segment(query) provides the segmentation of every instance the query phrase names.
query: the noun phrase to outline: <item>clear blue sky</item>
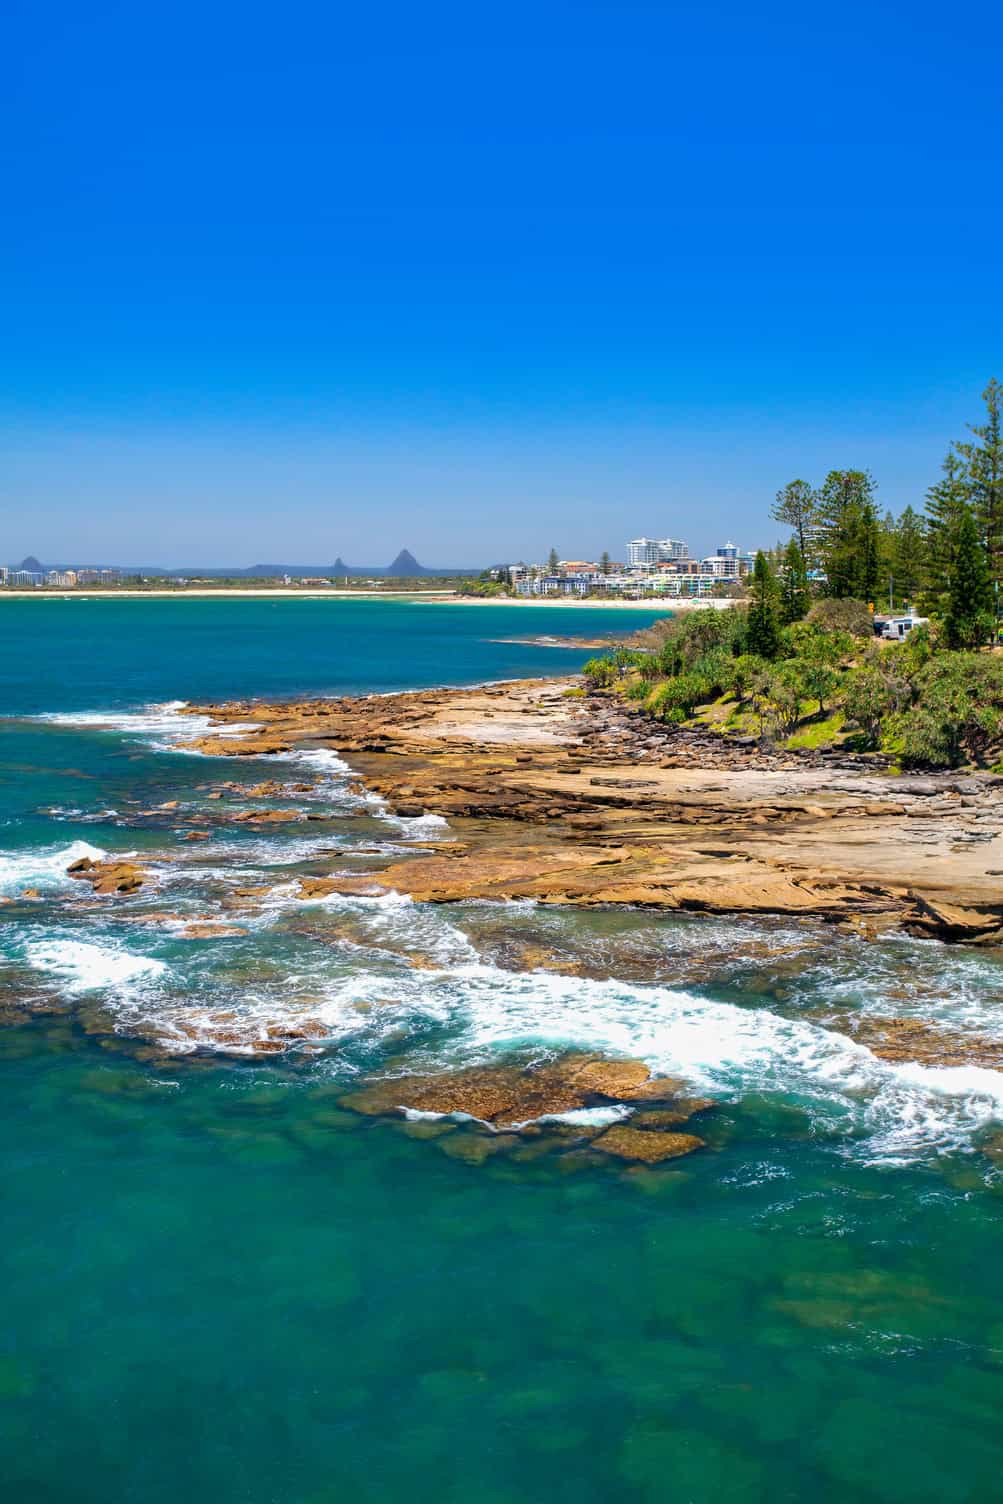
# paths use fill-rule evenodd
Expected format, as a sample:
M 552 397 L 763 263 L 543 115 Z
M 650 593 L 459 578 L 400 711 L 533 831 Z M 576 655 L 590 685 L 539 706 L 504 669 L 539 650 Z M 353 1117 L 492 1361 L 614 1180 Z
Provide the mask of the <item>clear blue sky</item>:
M 407 545 L 426 563 L 466 563 L 547 553 L 589 557 L 639 532 L 685 536 L 702 551 L 729 536 L 747 547 L 773 538 L 769 501 L 782 481 L 843 465 L 870 466 L 891 509 L 919 501 L 949 440 L 976 414 L 984 380 L 1002 372 L 1000 9 L 985 5 L 603 3 L 413 4 L 119 3 L 7 0 L 2 27 L 2 128 L 0 556 L 160 563 L 383 562 Z

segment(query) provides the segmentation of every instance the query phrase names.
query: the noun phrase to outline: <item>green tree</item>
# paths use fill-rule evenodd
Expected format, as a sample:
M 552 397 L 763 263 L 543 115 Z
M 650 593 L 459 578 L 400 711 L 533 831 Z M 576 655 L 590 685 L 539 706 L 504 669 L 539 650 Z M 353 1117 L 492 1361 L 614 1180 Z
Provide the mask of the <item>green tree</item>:
M 551 548 L 548 558 L 548 572 L 551 574 L 555 573 L 558 568 L 560 560 L 556 548 Z
M 828 632 L 844 632 L 855 638 L 872 639 L 874 635 L 873 617 L 865 602 L 851 598 L 827 598 L 816 602 L 808 613 L 808 623 Z
M 818 532 L 820 557 L 827 576 L 825 594 L 836 598 L 849 597 L 873 601 L 877 593 L 880 575 L 880 532 L 874 497 L 874 482 L 867 471 L 844 470 L 830 472 L 818 494 Z
M 794 665 L 788 663 L 780 666 L 770 676 L 766 694 L 769 713 L 776 729 L 782 736 L 790 736 L 795 732 L 801 719 L 803 687 L 800 674 Z
M 895 595 L 905 602 L 913 602 L 922 587 L 926 556 L 926 541 L 922 518 L 909 504 L 899 517 L 894 529 L 891 552 L 891 573 Z
M 775 659 L 780 646 L 780 629 L 777 585 L 765 554 L 760 550 L 756 555 L 750 590 L 750 601 L 748 616 L 747 651 L 766 659 Z
M 1000 703 L 1003 686 L 999 661 L 973 653 L 943 652 L 931 659 L 912 681 L 917 701 L 894 721 L 904 762 L 940 766 L 956 766 L 967 760 L 983 761 L 989 749 L 998 744 L 1001 727 Z
M 872 746 L 879 745 L 884 721 L 898 707 L 894 688 L 890 680 L 877 668 L 863 668 L 851 674 L 844 698 L 844 710 L 848 719 L 860 726 L 868 743 Z
M 801 555 L 807 569 L 811 566 L 814 556 L 814 541 L 818 518 L 818 503 L 815 491 L 807 481 L 797 478 L 778 491 L 771 513 L 772 518 L 790 527 L 794 532 Z
M 585 663 L 582 670 L 583 674 L 592 688 L 606 688 L 612 685 L 617 675 L 616 667 L 610 657 L 594 657 Z
M 603 551 L 599 563 L 600 573 L 605 576 L 609 575 L 611 571 L 611 560 L 608 551 Z
M 878 521 L 878 580 L 882 601 L 889 601 L 892 591 L 896 567 L 897 526 L 895 517 L 890 511 L 886 511 L 885 516 Z
M 780 619 L 785 626 L 803 618 L 807 612 L 810 602 L 809 583 L 803 554 L 796 537 L 792 537 L 785 550 L 780 588 Z
M 982 394 L 986 409 L 986 420 L 982 425 L 968 425 L 977 442 L 969 442 L 959 447 L 967 463 L 968 499 L 973 507 L 981 540 L 987 552 L 990 581 L 999 582 L 1003 577 L 1003 413 L 1003 386 L 993 377 Z
M 941 479 L 928 489 L 926 496 L 926 557 L 924 575 L 924 604 L 941 615 L 945 611 L 954 559 L 954 550 L 961 513 L 967 500 L 966 461 L 953 445 L 948 450 L 943 462 Z
M 985 643 L 992 629 L 992 593 L 986 552 L 981 542 L 975 515 L 971 507 L 966 505 L 962 509 L 957 527 L 947 609 L 944 626 L 947 645 L 953 649 L 973 649 Z

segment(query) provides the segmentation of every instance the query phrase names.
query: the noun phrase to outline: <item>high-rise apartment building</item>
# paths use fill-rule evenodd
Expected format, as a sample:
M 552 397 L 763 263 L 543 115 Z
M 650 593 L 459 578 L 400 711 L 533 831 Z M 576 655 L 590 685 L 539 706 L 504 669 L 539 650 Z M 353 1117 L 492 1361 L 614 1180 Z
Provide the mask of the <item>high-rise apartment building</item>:
M 684 541 L 668 538 L 657 540 L 641 537 L 627 542 L 627 568 L 641 568 L 689 558 L 689 547 Z

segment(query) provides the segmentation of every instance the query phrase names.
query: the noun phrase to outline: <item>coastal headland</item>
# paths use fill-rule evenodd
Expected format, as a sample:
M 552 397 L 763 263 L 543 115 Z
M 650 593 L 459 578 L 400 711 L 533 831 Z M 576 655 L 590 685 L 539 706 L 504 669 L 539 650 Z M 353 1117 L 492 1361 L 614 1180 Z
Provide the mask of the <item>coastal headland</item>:
M 212 730 L 192 744 L 204 753 L 226 757 L 282 753 L 301 747 L 328 747 L 344 757 L 363 785 L 403 817 L 439 815 L 449 822 L 440 839 L 422 837 L 412 854 L 363 875 L 335 872 L 302 880 L 304 897 L 396 891 L 418 900 L 519 899 L 573 906 L 621 905 L 716 914 L 784 915 L 831 921 L 870 937 L 898 927 L 916 935 L 986 945 L 1003 944 L 1003 778 L 988 773 L 894 776 L 862 758 L 776 752 L 644 720 L 611 696 L 584 694 L 570 677 L 347 699 L 236 703 L 189 707 L 211 718 Z

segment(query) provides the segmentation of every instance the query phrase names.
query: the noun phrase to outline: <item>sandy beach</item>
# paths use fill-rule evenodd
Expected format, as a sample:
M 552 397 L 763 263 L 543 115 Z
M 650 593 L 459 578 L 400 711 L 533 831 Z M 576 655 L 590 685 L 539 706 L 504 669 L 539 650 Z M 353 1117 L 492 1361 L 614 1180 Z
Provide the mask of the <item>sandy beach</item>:
M 75 600 L 168 599 L 188 598 L 390 600 L 432 605 L 503 606 L 526 608 L 623 610 L 663 612 L 675 612 L 704 607 L 725 608 L 736 603 L 729 599 L 702 599 L 640 600 L 554 597 L 510 598 L 460 596 L 452 591 L 419 592 L 413 591 L 273 588 L 264 589 L 218 588 L 207 587 L 190 589 L 108 590 L 31 590 L 1 589 L 0 599 Z

